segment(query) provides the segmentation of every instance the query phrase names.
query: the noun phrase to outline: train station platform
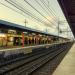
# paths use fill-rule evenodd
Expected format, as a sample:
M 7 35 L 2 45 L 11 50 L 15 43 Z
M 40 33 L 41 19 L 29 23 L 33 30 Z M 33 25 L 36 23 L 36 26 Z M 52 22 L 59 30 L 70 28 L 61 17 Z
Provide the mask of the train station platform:
M 61 43 L 57 42 L 59 43 L 55 42 L 57 43 L 48 44 L 44 44 L 36 45 L 27 46 L 21 47 L 23 46 L 17 46 L 5 47 L 1 47 L 0 50 L 0 55 L 2 55 L 2 53 L 5 57 L 12 54 L 23 53 L 25 54 L 30 53 L 35 49 L 40 48 L 44 48 L 42 47 L 48 48 L 53 45 L 63 44 L 64 43 L 68 43 L 66 42 L 59 42 Z
M 75 75 L 75 43 L 70 50 L 62 61 L 56 69 L 52 75 Z
M 20 49 L 27 47 L 34 47 L 38 46 L 41 47 L 39 46 L 50 45 L 62 43 L 66 43 L 64 42 L 53 42 L 55 43 L 46 44 L 42 44 L 30 45 L 25 45 L 24 47 L 20 46 L 6 46 L 0 47 L 0 51 L 2 51 L 5 50 L 3 51 L 10 49 L 8 50 L 12 49 L 11 50 L 15 49 L 19 48 L 17 49 L 22 48 Z

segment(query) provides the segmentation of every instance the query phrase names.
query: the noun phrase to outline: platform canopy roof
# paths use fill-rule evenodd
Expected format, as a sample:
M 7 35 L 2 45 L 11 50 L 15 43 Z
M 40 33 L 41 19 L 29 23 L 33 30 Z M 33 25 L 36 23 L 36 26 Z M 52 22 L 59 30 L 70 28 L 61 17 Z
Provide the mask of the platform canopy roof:
M 23 32 L 27 32 L 25 31 L 29 32 L 38 33 L 50 36 L 53 36 L 54 38 L 58 38 L 58 36 L 54 35 L 44 32 L 34 29 L 33 29 L 23 26 L 13 23 L 2 20 L 0 20 L 0 28 L 2 28 L 13 29 L 18 30 Z M 59 38 L 67 39 L 68 38 L 60 37 Z
M 63 12 L 64 12 L 64 14 L 69 24 L 72 31 L 75 37 L 75 0 L 58 0 L 59 3 Z
M 38 33 L 46 35 L 53 36 L 57 37 L 57 36 L 44 32 L 43 32 L 39 30 L 29 28 L 21 25 L 9 22 L 2 20 L 0 20 L 0 28 L 4 28 L 11 29 L 18 30 L 22 32 L 27 32 Z

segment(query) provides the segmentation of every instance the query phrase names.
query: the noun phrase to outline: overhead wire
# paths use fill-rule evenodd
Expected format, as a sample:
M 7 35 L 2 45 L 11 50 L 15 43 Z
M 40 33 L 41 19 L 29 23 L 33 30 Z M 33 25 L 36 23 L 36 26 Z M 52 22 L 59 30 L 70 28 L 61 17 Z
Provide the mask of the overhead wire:
M 50 27 L 51 26 L 47 24 L 43 21 L 38 18 L 34 17 L 34 15 L 33 15 L 27 11 L 23 11 L 26 9 L 22 10 L 24 9 L 18 5 L 17 6 L 13 4 L 13 3 L 7 0 L 4 1 L 6 1 L 18 9 L 25 13 L 29 15 L 38 21 L 39 21 L 44 24 L 45 24 Z M 13 0 L 11 0 L 11 1 L 12 1 Z M 15 2 L 15 4 L 16 4 L 16 3 Z
M 50 24 L 48 24 L 44 21 L 39 18 L 33 14 L 26 10 L 22 7 L 20 5 L 14 4 L 16 2 L 13 3 L 11 2 L 13 0 L 9 0 L 10 2 L 7 3 L 9 3 L 13 6 L 19 10 L 17 10 L 9 6 L 7 6 L 7 5 L 0 2 L 1 4 L 10 9 L 20 14 L 21 15 L 26 16 L 24 15 L 25 13 L 26 14 L 37 20 L 39 22 L 50 27 L 51 27 Z M 47 4 L 43 1 L 43 3 L 47 9 L 51 14 L 50 10 L 51 12 L 51 9 L 47 7 Z M 41 17 L 42 16 L 47 20 L 46 18 L 42 13 Z M 43 6 L 38 2 L 42 8 L 44 10 Z M 56 15 L 53 13 L 53 14 L 55 17 Z M 17 11 L 20 10 L 21 12 Z M 23 12 L 24 14 L 23 14 L 21 13 Z M 47 14 L 49 13 L 47 12 L 46 12 Z M 8 1 L 8 0 L 4 0 L 7 1 Z M 26 1 L 28 0 L 23 0 Z M 49 22 L 51 23 L 50 20 Z M 41 1 L 43 0 L 41 0 L 39 0 Z M 52 10 L 54 12 L 56 11 L 54 11 Z M 35 1 L 36 1 L 37 0 L 35 0 Z M 35 9 L 36 9 L 36 8 L 35 7 Z M 40 14 L 40 13 L 39 12 L 39 14 Z M 52 22 L 52 24 L 53 24 L 53 23 Z M 53 28 L 53 27 L 52 26 L 52 28 Z
M 41 2 L 45 7 L 45 9 L 46 7 L 48 11 L 54 15 L 55 18 L 57 18 L 57 17 L 54 13 L 52 9 L 48 7 L 46 3 L 45 4 L 44 0 L 42 0 L 44 1 L 40 0 Z M 53 12 L 51 12 L 51 11 L 52 11 Z M 58 20 L 56 20 L 56 21 L 57 21 Z M 57 24 L 58 26 L 58 23 Z M 56 27 L 57 29 L 57 26 Z
M 24 15 L 20 12 L 19 12 L 15 9 L 12 8 L 5 4 L 0 2 L 0 4 L 12 10 L 12 11 L 16 11 L 14 12 L 18 13 L 24 17 L 26 15 Z M 39 23 L 38 21 L 37 23 Z M 35 21 L 34 20 L 34 22 L 35 22 Z
M 43 23 L 48 25 L 48 23 L 46 23 L 42 20 L 35 16 L 33 16 L 35 15 L 29 12 L 31 14 L 33 15 L 31 16 L 38 18 L 38 21 L 44 22 Z M 24 10 L 28 12 L 28 10 L 26 10 L 22 7 L 23 9 Z M 20 7 L 23 5 L 19 4 L 20 5 L 22 5 Z M 11 1 L 12 1 L 13 0 L 11 0 Z
M 53 14 L 53 16 L 54 14 L 56 18 L 57 17 L 58 18 L 56 14 L 54 13 L 56 13 L 53 8 L 53 7 L 48 5 L 49 10 L 51 10 Z M 46 5 L 47 6 L 46 2 L 43 0 L 43 1 Z M 50 2 L 48 0 L 47 0 L 48 2 L 49 4 Z
M 51 19 L 55 20 L 54 16 L 52 14 L 52 18 L 49 13 L 49 11 L 48 13 L 46 9 L 45 11 L 45 8 L 36 0 L 35 0 L 38 5 L 42 8 L 44 12 L 47 12 L 45 13 L 49 15 Z M 58 23 L 56 21 L 53 22 Z
M 40 0 L 41 2 L 49 12 L 49 13 L 54 14 L 52 15 L 56 18 L 57 17 L 54 13 L 52 9 L 48 7 L 46 3 L 45 4 L 44 0 L 42 0 L 44 1 Z
M 48 21 L 53 24 L 55 24 L 53 22 L 48 19 L 40 12 L 34 7 L 26 0 L 23 0 L 29 5 L 36 11 L 43 17 Z
M 12 10 L 13 11 L 17 12 L 18 13 L 23 16 L 26 16 L 24 15 L 20 12 L 19 12 L 16 10 L 3 3 L 1 1 L 0 4 L 1 4 L 6 7 Z
M 55 13 L 55 11 L 53 7 L 51 6 L 53 5 L 49 6 L 50 5 L 50 1 L 49 0 L 45 0 L 47 1 L 49 5 L 48 6 L 52 11 L 55 16 L 57 16 Z

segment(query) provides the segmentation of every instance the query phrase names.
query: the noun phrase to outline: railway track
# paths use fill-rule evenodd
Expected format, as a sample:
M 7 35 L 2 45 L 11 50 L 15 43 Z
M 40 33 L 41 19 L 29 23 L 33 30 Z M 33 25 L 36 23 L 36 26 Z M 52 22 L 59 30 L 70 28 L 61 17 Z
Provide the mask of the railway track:
M 45 50 L 39 50 L 35 52 L 29 53 L 17 58 L 10 60 L 6 61 L 5 59 L 4 63 L 0 62 L 0 68 L 7 65 L 7 64 L 11 64 L 25 59 L 29 58 L 33 56 L 41 54 L 43 52 L 49 51 L 47 50 L 43 49 Z M 51 49 L 50 52 L 55 50 L 52 49 L 53 47 L 48 48 Z
M 51 47 L 51 50 L 49 49 L 41 51 L 39 51 L 36 53 L 30 54 L 26 56 L 12 60 L 13 61 L 10 61 L 7 63 L 0 65 L 0 75 L 28 75 L 32 73 L 33 71 L 37 69 L 43 65 L 48 62 L 48 61 L 53 59 L 61 53 L 63 52 L 66 47 L 63 46 L 65 45 L 60 45 L 59 47 L 58 45 L 56 49 L 52 49 Z
M 25 66 L 24 65 L 24 69 L 22 67 L 19 71 L 19 72 L 16 73 L 16 75 L 20 75 L 23 74 L 28 75 L 35 70 L 41 66 L 46 63 L 50 60 L 52 59 L 62 52 L 62 51 L 57 52 L 59 53 L 55 52 L 53 53 L 43 57 L 29 64 Z M 22 68 L 23 70 L 21 70 Z M 53 57 L 53 55 L 54 55 L 54 56 Z
M 57 56 L 53 59 L 48 61 L 47 63 L 42 66 L 31 73 L 30 75 L 52 75 L 52 74 L 60 63 L 65 56 L 72 46 L 72 44 L 70 44 L 66 46 L 63 52 L 62 52 Z M 23 75 L 24 75 L 24 74 L 23 73 Z

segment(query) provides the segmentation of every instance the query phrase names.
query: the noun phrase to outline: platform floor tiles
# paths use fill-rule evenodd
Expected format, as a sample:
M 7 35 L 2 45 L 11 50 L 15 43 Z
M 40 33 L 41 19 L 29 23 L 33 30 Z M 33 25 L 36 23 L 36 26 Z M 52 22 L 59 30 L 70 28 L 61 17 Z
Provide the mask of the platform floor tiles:
M 62 61 L 56 69 L 52 75 L 75 75 L 75 43 L 70 50 Z

